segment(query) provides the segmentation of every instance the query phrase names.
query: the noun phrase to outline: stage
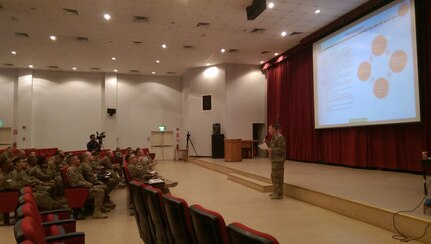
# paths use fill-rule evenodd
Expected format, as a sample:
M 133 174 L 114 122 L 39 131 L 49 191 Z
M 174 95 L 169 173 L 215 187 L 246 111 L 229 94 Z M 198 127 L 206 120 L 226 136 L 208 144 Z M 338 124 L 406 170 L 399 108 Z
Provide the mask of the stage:
M 424 196 L 423 181 L 422 175 L 375 170 L 359 169 L 337 166 L 290 161 L 286 161 L 285 168 L 285 195 L 338 213 L 379 227 L 388 230 L 395 232 L 392 223 L 393 213 L 403 210 L 410 210 L 417 206 Z M 214 170 L 227 175 L 241 175 L 245 177 L 239 181 L 245 182 L 247 178 L 270 183 L 270 162 L 265 158 L 244 159 L 240 162 L 226 162 L 222 159 L 200 158 L 190 158 L 191 162 L 206 168 Z M 404 213 L 396 217 L 396 226 L 411 237 L 421 236 L 426 226 L 431 222 L 431 208 L 426 216 L 423 212 L 422 204 L 418 209 L 410 213 Z M 431 244 L 431 234 L 427 234 L 421 241 Z

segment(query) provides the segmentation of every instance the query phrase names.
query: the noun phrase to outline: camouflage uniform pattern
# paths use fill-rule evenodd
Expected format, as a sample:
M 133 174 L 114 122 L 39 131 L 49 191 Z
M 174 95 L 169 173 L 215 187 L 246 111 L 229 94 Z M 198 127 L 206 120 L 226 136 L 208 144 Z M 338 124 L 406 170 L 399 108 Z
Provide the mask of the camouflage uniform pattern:
M 128 168 L 131 179 L 134 180 L 142 182 L 146 181 L 152 178 L 153 176 L 150 172 L 148 166 L 144 163 L 136 162 L 138 163 L 133 164 L 129 164 Z
M 67 174 L 69 181 L 70 186 L 75 187 L 85 187 L 89 188 L 89 197 L 94 199 L 95 210 L 95 208 L 100 209 L 103 205 L 105 197 L 105 191 L 102 185 L 93 185 L 92 183 L 85 180 L 83 175 L 80 170 L 76 167 L 74 166 L 70 166 L 67 170 Z
M 43 171 L 40 167 L 41 166 L 37 165 L 33 167 L 27 170 L 27 171 L 29 175 L 34 177 L 42 181 L 48 181 L 52 180 L 52 177 L 48 174 L 44 172 Z
M 43 182 L 34 177 L 28 175 L 26 171 L 22 170 L 21 171 L 15 170 L 9 174 L 17 188 L 14 189 L 20 189 L 25 186 L 32 186 L 34 198 L 35 198 L 38 208 L 42 210 L 53 210 L 60 209 L 64 208 L 62 204 L 56 201 L 51 197 L 49 193 L 50 187 Z
M 274 186 L 274 193 L 278 196 L 283 196 L 284 174 L 284 167 L 286 155 L 286 147 L 285 138 L 281 135 L 277 135 L 272 138 L 270 144 L 271 154 L 270 152 L 271 165 L 272 169 L 271 174 L 271 179 Z

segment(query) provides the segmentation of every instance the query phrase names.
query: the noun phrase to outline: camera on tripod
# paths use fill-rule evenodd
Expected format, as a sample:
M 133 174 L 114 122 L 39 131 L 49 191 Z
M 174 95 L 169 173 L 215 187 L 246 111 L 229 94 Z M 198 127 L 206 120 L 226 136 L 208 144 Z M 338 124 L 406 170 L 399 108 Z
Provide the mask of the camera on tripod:
M 97 131 L 96 134 L 96 139 L 101 140 L 104 138 L 106 138 L 105 132 L 100 133 L 100 135 Z

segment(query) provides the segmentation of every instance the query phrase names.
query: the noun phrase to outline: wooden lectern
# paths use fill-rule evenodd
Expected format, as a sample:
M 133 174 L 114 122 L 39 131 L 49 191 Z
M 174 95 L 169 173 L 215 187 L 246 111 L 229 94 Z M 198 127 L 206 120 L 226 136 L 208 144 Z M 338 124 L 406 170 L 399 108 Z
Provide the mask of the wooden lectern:
M 224 140 L 225 144 L 225 155 L 224 160 L 227 162 L 237 162 L 242 161 L 242 140 L 240 139 L 226 139 Z

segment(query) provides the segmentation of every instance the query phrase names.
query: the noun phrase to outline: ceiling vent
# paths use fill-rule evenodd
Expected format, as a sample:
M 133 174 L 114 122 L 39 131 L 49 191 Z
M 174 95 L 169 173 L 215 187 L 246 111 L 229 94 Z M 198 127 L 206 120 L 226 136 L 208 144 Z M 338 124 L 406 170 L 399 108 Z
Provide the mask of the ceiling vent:
M 79 16 L 79 14 L 78 10 L 73 9 L 63 8 L 63 11 L 65 15 Z
M 172 75 L 176 73 L 174 72 L 170 72 L 172 71 L 166 73 L 169 75 Z
M 133 44 L 137 45 L 141 45 L 144 43 L 141 41 L 133 41 Z
M 267 29 L 261 28 L 254 28 L 249 32 L 252 33 L 264 33 L 266 30 Z
M 59 67 L 54 65 L 50 65 L 49 67 L 48 65 L 48 68 L 53 69 L 58 69 Z
M 197 27 L 209 27 L 210 23 L 204 22 L 198 22 L 196 26 Z
M 237 53 L 240 51 L 237 49 L 229 49 L 228 53 Z
M 183 48 L 186 49 L 192 49 L 195 47 L 191 45 L 184 45 Z
M 92 68 L 91 69 L 91 70 L 98 71 L 100 70 L 100 68 L 94 67 Z
M 149 17 L 141 16 L 134 16 L 133 19 L 134 22 L 147 23 L 149 22 Z
M 290 36 L 299 35 L 303 33 L 304 32 L 293 32 L 288 35 Z
M 76 37 L 76 40 L 80 42 L 89 42 L 89 38 L 87 37 Z
M 3 63 L 4 66 L 12 67 L 15 66 L 11 63 Z
M 18 37 L 22 37 L 29 38 L 30 36 L 26 33 L 19 32 L 15 32 L 15 35 Z
M 129 70 L 129 72 L 134 73 L 139 73 L 139 70 Z
M 267 50 L 263 51 L 262 50 L 261 54 L 267 54 L 272 52 L 270 51 L 265 51 Z

